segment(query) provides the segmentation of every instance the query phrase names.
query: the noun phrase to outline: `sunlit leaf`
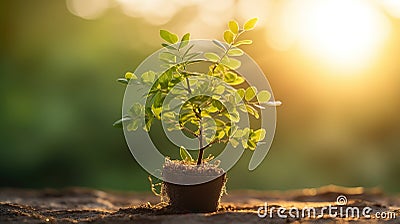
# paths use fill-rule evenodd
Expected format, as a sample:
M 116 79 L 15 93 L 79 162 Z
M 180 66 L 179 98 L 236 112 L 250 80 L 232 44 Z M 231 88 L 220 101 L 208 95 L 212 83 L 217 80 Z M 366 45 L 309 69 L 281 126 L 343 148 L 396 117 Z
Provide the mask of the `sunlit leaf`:
M 118 77 L 117 82 L 124 84 L 128 84 L 130 82 L 125 78 L 119 78 Z
M 131 80 L 136 80 L 137 78 L 137 77 L 134 73 L 130 72 L 126 72 L 125 74 L 125 78 L 128 80 L 133 79 Z
M 137 116 L 140 116 L 142 114 L 144 107 L 145 106 L 143 106 L 139 103 L 135 103 L 135 105 L 134 103 L 130 109 L 130 111 L 133 115 Z
M 272 101 L 266 103 L 267 106 L 276 107 L 283 105 L 282 104 L 282 102 L 280 101 L 273 101 L 271 102 Z
M 237 75 L 236 73 L 229 71 L 230 72 L 226 72 L 224 75 L 224 81 L 229 82 L 227 83 L 234 81 L 236 79 Z
M 223 104 L 218 100 L 213 100 L 212 103 L 212 105 L 218 109 L 218 110 L 222 110 L 223 108 Z
M 214 90 L 214 93 L 219 95 L 223 93 L 224 93 L 225 89 L 225 86 L 221 85 L 217 86 Z
M 187 161 L 191 162 L 194 161 L 192 157 L 188 151 L 182 146 L 180 148 L 180 155 L 181 159 Z
M 186 33 L 182 38 L 180 44 L 179 43 L 179 48 L 183 48 L 188 45 L 190 37 L 190 33 Z
M 237 76 L 235 80 L 228 83 L 233 86 L 235 85 L 239 85 L 243 83 L 245 81 L 242 77 L 238 76 Z
M 268 102 L 271 97 L 271 93 L 270 92 L 266 90 L 264 90 L 260 91 L 257 95 L 257 98 L 260 103 L 263 103 Z
M 168 42 L 169 43 L 174 44 L 178 42 L 178 37 L 177 35 L 170 32 L 166 30 L 160 30 L 160 34 L 161 38 Z
M 265 107 L 257 104 L 252 105 L 260 109 L 265 109 Z
M 237 42 L 232 46 L 237 47 L 241 45 L 247 45 L 252 44 L 252 40 L 242 40 Z
M 253 132 L 251 136 L 251 138 L 255 140 L 257 142 L 258 142 L 264 139 L 266 135 L 266 130 L 261 128 L 262 129 L 259 129 Z
M 182 56 L 183 58 L 187 57 L 187 55 L 189 52 L 194 46 L 195 45 L 192 45 L 187 48 Z
M 141 77 L 142 81 L 148 83 L 152 83 L 154 82 L 156 77 L 156 73 L 152 71 L 147 71 L 149 72 L 144 72 Z
M 230 44 L 233 43 L 234 38 L 234 34 L 231 32 L 233 31 L 227 30 L 224 32 L 224 41 L 225 39 L 226 43 Z
M 155 107 L 153 103 L 152 108 L 152 110 L 153 114 L 158 118 L 156 119 L 160 119 L 160 115 L 162 111 L 162 107 Z
M 248 101 L 252 100 L 255 96 L 257 91 L 256 87 L 252 86 L 250 87 L 248 87 L 245 92 L 245 100 Z
M 220 58 L 217 54 L 210 52 L 207 53 L 206 54 L 205 52 L 204 57 L 213 62 L 216 62 L 220 60 Z
M 230 49 L 227 54 L 230 56 L 240 56 L 244 54 L 244 53 L 241 49 L 237 48 L 233 48 L 235 49 Z
M 229 21 L 228 26 L 231 32 L 235 34 L 237 34 L 239 30 L 239 26 L 237 22 L 233 20 L 231 21 Z
M 153 116 L 149 117 L 146 121 L 145 126 L 144 124 L 143 130 L 146 130 L 144 131 L 149 132 L 151 128 L 152 123 L 154 119 L 154 117 Z
M 255 117 L 257 119 L 259 118 L 259 114 L 257 110 L 251 106 L 247 104 L 245 104 L 246 109 L 248 113 L 249 113 Z
M 178 50 L 176 48 L 168 44 L 164 43 L 161 44 L 161 45 L 166 48 L 172 50 Z
M 236 122 L 235 123 L 239 121 L 240 119 L 239 113 L 237 111 L 233 111 L 227 114 L 229 115 L 225 117 L 229 118 L 232 122 Z
M 225 132 L 223 131 L 219 131 L 217 137 L 218 139 L 222 139 L 225 135 Z
M 170 63 L 176 63 L 176 56 L 170 52 L 161 52 L 159 55 L 159 59 L 165 62 Z
M 250 30 L 254 29 L 258 20 L 258 18 L 253 18 L 251 19 L 250 19 L 244 24 L 243 29 L 247 31 Z
M 134 131 L 138 129 L 139 121 L 139 119 L 135 119 L 137 120 L 133 120 L 132 122 L 127 125 L 127 130 L 130 131 Z
M 238 91 L 236 91 L 238 95 L 239 95 L 242 100 L 245 94 L 245 90 L 242 88 L 239 89 L 236 90 Z
M 240 143 L 236 140 L 232 138 L 232 140 L 231 138 L 229 142 L 235 149 L 239 144 Z
M 226 55 L 221 61 L 222 64 L 233 70 L 237 69 L 241 66 L 241 62 L 239 60 L 232 58 L 228 58 Z
M 114 122 L 113 125 L 114 127 L 121 128 L 123 125 L 123 123 L 131 121 L 133 119 L 130 117 L 124 117 Z
M 247 142 L 247 148 L 251 150 L 255 150 L 255 149 L 257 146 L 255 142 L 249 139 Z
M 225 52 L 226 50 L 226 48 L 220 41 L 216 40 L 212 40 L 213 43 L 224 50 Z
M 195 53 L 191 53 L 187 55 L 186 56 L 185 60 L 188 61 L 192 61 L 196 60 L 195 58 L 203 53 L 201 52 L 193 52 Z

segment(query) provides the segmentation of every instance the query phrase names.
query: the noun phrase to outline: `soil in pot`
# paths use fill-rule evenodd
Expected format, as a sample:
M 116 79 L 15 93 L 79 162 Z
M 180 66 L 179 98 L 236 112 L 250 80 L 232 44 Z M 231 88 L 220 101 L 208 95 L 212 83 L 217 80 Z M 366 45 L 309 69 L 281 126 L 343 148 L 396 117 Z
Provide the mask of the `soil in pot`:
M 163 193 L 167 198 L 171 209 L 181 212 L 213 212 L 217 211 L 220 199 L 225 189 L 226 175 L 224 171 L 215 165 L 206 163 L 199 165 L 188 165 L 181 161 L 174 161 L 168 160 L 163 167 L 163 178 L 164 180 L 162 189 Z M 196 184 L 190 184 L 192 183 L 198 183 Z

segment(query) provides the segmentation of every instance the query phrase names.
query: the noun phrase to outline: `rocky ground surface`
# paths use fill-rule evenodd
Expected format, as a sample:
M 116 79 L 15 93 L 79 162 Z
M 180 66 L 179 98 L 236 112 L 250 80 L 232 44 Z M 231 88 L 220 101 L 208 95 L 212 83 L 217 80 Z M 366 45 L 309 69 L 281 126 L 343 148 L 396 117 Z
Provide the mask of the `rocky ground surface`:
M 255 191 L 231 191 L 223 197 L 219 211 L 213 213 L 193 214 L 175 214 L 159 203 L 160 199 L 152 194 L 117 192 L 108 192 L 90 189 L 79 188 L 31 190 L 21 189 L 0 189 L 0 223 L 139 223 L 143 224 L 166 223 L 206 223 L 210 224 L 217 223 L 331 223 L 400 223 L 400 196 L 387 196 L 377 189 L 349 188 L 334 186 L 327 186 L 322 188 L 280 192 L 282 191 L 267 192 Z M 335 210 L 331 210 L 333 215 L 335 211 L 338 213 L 337 217 L 330 217 L 326 210 L 323 217 L 302 217 L 302 208 L 313 207 L 317 210 L 315 216 L 320 216 L 321 210 L 329 205 L 339 207 Z M 357 209 L 361 212 L 366 206 L 372 209 L 368 213 L 372 217 L 351 218 L 352 211 L 348 210 L 348 217 L 346 217 L 346 208 Z M 266 201 L 268 209 L 282 207 L 287 209 L 279 211 L 281 216 L 287 215 L 289 218 L 282 218 L 278 216 L 279 209 L 275 209 L 264 218 L 258 216 L 259 207 L 264 207 Z M 296 207 L 299 211 L 299 217 L 291 217 L 290 214 L 296 216 Z M 377 214 L 392 217 L 382 218 L 376 218 Z M 347 198 L 347 203 L 344 197 L 337 199 L 341 194 Z M 264 208 L 259 213 L 263 214 Z M 307 210 L 304 215 L 308 216 Z

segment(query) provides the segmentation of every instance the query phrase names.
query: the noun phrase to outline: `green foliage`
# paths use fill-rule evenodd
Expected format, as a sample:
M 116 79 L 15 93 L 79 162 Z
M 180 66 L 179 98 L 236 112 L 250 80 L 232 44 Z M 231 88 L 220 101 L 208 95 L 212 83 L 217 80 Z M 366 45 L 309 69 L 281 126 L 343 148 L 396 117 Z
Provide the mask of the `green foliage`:
M 252 40 L 238 40 L 243 33 L 254 28 L 258 19 L 254 18 L 249 20 L 244 24 L 243 29 L 239 29 L 239 24 L 233 20 L 228 23 L 228 28 L 223 35 L 224 43 L 213 39 L 213 43 L 224 53 L 220 54 L 213 52 L 192 52 L 193 47 L 190 43 L 190 34 L 186 33 L 180 40 L 177 35 L 165 30 L 160 30 L 160 37 L 167 42 L 161 45 L 166 48 L 158 55 L 160 60 L 165 63 L 166 70 L 160 74 L 153 71 L 147 71 L 138 76 L 128 71 L 123 78 L 118 79 L 118 82 L 126 84 L 146 85 L 150 86 L 150 90 L 146 97 L 145 105 L 134 103 L 125 117 L 114 123 L 114 126 L 124 126 L 129 131 L 135 131 L 140 128 L 146 131 L 150 131 L 152 124 L 155 120 L 162 120 L 169 132 L 179 130 L 194 138 L 198 138 L 202 151 L 215 143 L 231 144 L 234 148 L 240 145 L 247 149 L 254 150 L 259 142 L 265 138 L 266 131 L 262 129 L 255 130 L 248 127 L 240 130 L 236 125 L 241 119 L 240 111 L 249 114 L 255 118 L 259 119 L 259 110 L 263 108 L 260 104 L 268 101 L 272 95 L 266 90 L 259 91 L 252 85 L 245 88 L 236 88 L 240 85 L 246 85 L 244 78 L 235 71 L 241 66 L 240 56 L 245 53 L 237 47 L 242 45 L 251 44 Z M 209 71 L 205 73 L 192 72 L 187 70 L 186 66 L 204 61 L 210 62 Z M 194 163 L 192 156 L 182 145 L 180 151 L 181 159 L 189 163 Z M 165 98 L 168 94 L 173 95 L 167 103 Z M 201 163 L 202 158 L 198 158 L 197 164 Z M 196 57 L 204 55 L 205 60 Z M 181 111 L 175 111 L 178 107 Z M 202 144 L 205 139 L 206 145 Z
M 160 30 L 160 36 L 166 41 L 171 44 L 174 44 L 178 42 L 178 37 L 177 35 L 170 32 L 166 30 Z
M 239 30 L 239 26 L 237 22 L 233 20 L 231 21 L 229 21 L 228 26 L 230 30 L 233 34 L 238 34 Z
M 189 163 L 194 163 L 194 160 L 188 151 L 182 146 L 180 148 L 180 155 L 181 159 Z
M 247 31 L 254 29 L 256 24 L 258 20 L 258 18 L 253 18 L 251 19 L 250 19 L 244 24 L 243 29 Z

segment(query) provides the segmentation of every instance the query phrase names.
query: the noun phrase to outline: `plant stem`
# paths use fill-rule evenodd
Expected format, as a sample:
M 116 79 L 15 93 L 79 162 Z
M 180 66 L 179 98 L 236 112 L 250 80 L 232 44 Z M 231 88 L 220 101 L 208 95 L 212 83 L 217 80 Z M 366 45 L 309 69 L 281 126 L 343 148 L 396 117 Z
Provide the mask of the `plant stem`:
M 186 79 L 186 80 L 188 88 L 188 93 L 191 94 L 192 94 L 192 93 L 189 80 L 187 76 Z
M 197 163 L 197 165 L 200 165 L 202 162 L 204 152 L 205 148 L 203 146 L 203 137 L 202 132 L 203 132 L 201 116 L 201 109 L 199 108 L 200 115 L 199 116 L 199 133 L 198 137 L 199 143 L 199 153 Z

